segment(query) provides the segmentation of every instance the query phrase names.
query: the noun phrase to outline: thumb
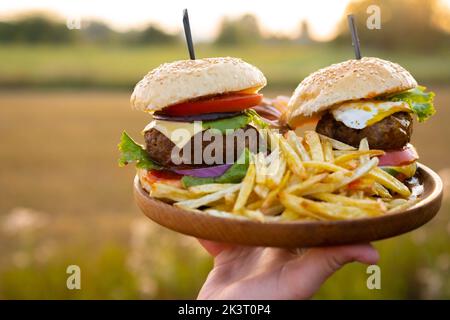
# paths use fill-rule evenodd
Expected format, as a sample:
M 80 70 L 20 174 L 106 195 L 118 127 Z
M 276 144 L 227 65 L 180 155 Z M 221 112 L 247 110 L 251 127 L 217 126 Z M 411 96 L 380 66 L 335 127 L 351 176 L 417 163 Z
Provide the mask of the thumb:
M 199 243 L 201 244 L 208 253 L 214 257 L 215 257 L 223 251 L 230 248 L 235 247 L 231 244 L 216 242 L 208 240 L 200 239 L 198 238 Z
M 359 245 L 353 245 L 322 248 L 314 248 L 309 250 L 302 256 L 287 263 L 283 269 L 280 280 L 288 289 L 289 295 L 301 298 L 310 298 L 331 275 L 343 266 L 348 263 L 356 261 L 367 264 L 375 264 L 379 258 L 378 252 L 369 244 L 363 244 Z

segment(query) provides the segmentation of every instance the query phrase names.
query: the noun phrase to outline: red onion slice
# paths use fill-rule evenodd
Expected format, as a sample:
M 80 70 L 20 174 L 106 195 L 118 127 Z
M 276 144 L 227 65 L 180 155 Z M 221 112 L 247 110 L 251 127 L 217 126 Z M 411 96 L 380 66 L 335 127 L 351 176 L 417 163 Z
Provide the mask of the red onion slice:
M 231 164 L 222 164 L 224 165 L 219 165 L 215 166 L 207 167 L 192 169 L 173 169 L 172 171 L 178 174 L 192 176 L 201 178 L 212 177 L 217 177 L 222 175 L 233 165 Z
M 209 121 L 222 119 L 234 117 L 241 114 L 243 112 L 226 112 L 208 113 L 186 116 L 172 116 L 157 112 L 153 114 L 153 118 L 159 120 L 179 122 L 184 122 L 205 121 Z
M 251 108 L 256 111 L 260 116 L 267 118 L 269 118 L 269 120 L 274 120 L 278 119 L 281 115 L 281 111 L 279 110 L 275 107 L 271 105 L 259 105 Z

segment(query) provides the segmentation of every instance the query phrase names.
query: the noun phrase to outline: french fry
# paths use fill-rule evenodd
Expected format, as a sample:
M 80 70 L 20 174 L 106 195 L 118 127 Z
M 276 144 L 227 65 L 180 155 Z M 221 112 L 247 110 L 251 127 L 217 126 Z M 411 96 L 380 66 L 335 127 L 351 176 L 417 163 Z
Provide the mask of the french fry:
M 333 148 L 331 143 L 329 140 L 325 140 L 321 142 L 323 143 L 322 144 L 324 156 L 324 160 L 327 162 L 333 162 L 334 160 Z
M 265 209 L 272 205 L 272 204 L 277 197 L 279 193 L 285 186 L 289 180 L 290 176 L 290 172 L 288 171 L 287 171 L 280 183 L 276 188 L 269 192 L 269 193 L 262 204 L 262 209 Z
M 317 169 L 323 171 L 329 171 L 333 172 L 342 171 L 348 171 L 348 170 L 342 167 L 331 163 L 320 161 L 304 161 L 303 164 L 305 168 L 310 168 Z
M 353 153 L 355 150 L 350 151 L 348 150 L 333 150 L 333 154 L 335 158 L 340 157 L 340 156 Z
M 304 216 L 302 216 L 295 212 L 289 209 L 284 209 L 284 210 L 281 214 L 281 219 L 285 221 L 293 221 L 298 220 L 304 218 Z
M 304 208 L 300 205 L 303 198 L 302 198 L 288 194 L 284 192 L 283 191 L 280 195 L 280 201 L 286 209 L 295 213 L 299 216 L 305 217 L 309 217 L 315 220 L 324 220 L 324 218 Z
M 272 163 L 276 158 L 280 157 L 280 149 L 278 148 L 272 149 L 272 152 L 266 157 L 265 158 L 265 163 L 267 167 L 270 163 Z
M 359 150 L 361 151 L 356 151 L 337 157 L 334 161 L 335 164 L 343 164 L 350 161 L 351 160 L 357 159 L 363 156 L 369 156 L 367 157 L 374 156 L 379 156 L 384 154 L 385 152 L 381 150 Z M 364 161 L 362 162 L 366 162 L 368 161 Z
M 383 202 L 370 199 L 360 199 L 352 198 L 345 196 L 328 193 L 319 193 L 313 195 L 314 198 L 320 200 L 330 203 L 336 203 L 347 206 L 352 206 L 364 209 L 371 212 L 374 215 L 379 215 L 387 211 L 387 209 Z
M 207 209 L 203 211 L 207 213 L 210 215 L 223 218 L 239 219 L 243 220 L 247 218 L 246 217 L 234 214 L 227 211 L 220 210 L 214 209 Z
M 374 182 L 374 185 L 373 185 L 375 193 L 382 198 L 384 198 L 391 199 L 392 197 L 388 190 L 382 185 L 377 182 Z
M 378 164 L 378 158 L 373 158 L 368 161 L 368 162 L 361 164 L 353 171 L 352 171 L 350 175 L 342 180 L 338 185 L 340 187 L 347 185 L 352 182 L 371 172 L 371 170 L 374 170 Z
M 327 219 L 334 220 L 339 220 L 353 218 L 358 218 L 367 217 L 369 214 L 364 210 L 360 208 L 351 206 L 346 206 L 334 203 L 317 202 L 310 200 L 304 199 L 302 204 L 303 208 Z
M 349 171 L 347 170 L 340 170 L 342 171 L 337 171 L 330 174 L 325 178 L 323 182 L 326 183 L 336 183 L 341 181 L 345 178 Z
M 196 197 L 187 190 L 176 187 L 171 185 L 160 183 L 155 183 L 152 185 L 152 189 L 149 195 L 155 198 L 168 199 L 174 201 L 182 201 L 192 199 Z
M 245 216 L 249 217 L 251 219 L 256 221 L 263 222 L 265 221 L 265 216 L 259 210 L 255 210 L 243 209 L 241 213 L 242 214 Z
M 290 98 L 288 96 L 280 95 L 278 96 L 276 96 L 272 101 L 272 105 L 276 108 L 282 112 L 286 109 Z
M 372 170 L 368 175 L 376 181 L 385 187 L 389 189 L 394 191 L 404 197 L 407 198 L 411 195 L 411 193 L 407 186 L 406 186 L 397 179 L 393 177 L 393 176 L 381 169 L 377 167 Z
M 410 199 L 405 202 L 390 209 L 389 209 L 387 213 L 390 214 L 397 213 L 405 210 L 409 208 L 415 204 L 420 200 L 416 198 L 414 199 Z
M 353 159 L 345 163 L 339 164 L 343 167 L 348 170 L 353 170 L 357 168 L 360 163 L 361 162 L 357 159 Z
M 204 196 L 196 199 L 182 201 L 174 203 L 174 206 L 186 208 L 191 209 L 199 208 L 200 207 L 214 202 L 225 197 L 227 194 L 237 192 L 241 187 L 242 183 L 240 183 L 232 186 L 226 189 L 221 190 L 217 192 L 210 194 Z
M 293 175 L 292 174 L 286 186 L 287 187 L 292 187 L 290 186 L 296 185 L 304 181 L 297 176 Z
M 259 196 L 259 197 L 263 199 L 266 198 L 270 191 L 269 187 L 265 186 L 266 185 L 261 185 L 257 184 L 257 186 L 256 184 L 253 191 Z
M 344 151 L 348 151 L 357 150 L 354 147 L 339 141 L 323 135 L 319 134 L 320 137 L 322 141 L 326 141 L 324 140 L 330 141 L 334 149 Z
M 327 173 L 324 173 L 309 177 L 308 179 L 298 184 L 292 185 L 285 189 L 285 192 L 295 194 L 300 192 L 300 193 L 307 190 L 327 177 L 328 175 Z
M 398 199 L 393 199 L 390 201 L 386 202 L 388 208 L 391 209 L 400 205 L 401 205 L 405 204 L 408 200 L 407 199 L 397 198 Z
M 268 129 L 267 133 L 270 145 L 271 150 L 277 149 L 280 150 L 280 139 L 281 135 L 280 133 L 269 130 Z
M 235 203 L 233 208 L 233 212 L 237 212 L 238 211 L 244 207 L 253 189 L 254 184 L 255 180 L 255 171 L 256 171 L 254 163 L 250 163 L 245 177 L 244 178 L 241 184 L 241 187 Z
M 370 149 L 369 146 L 367 138 L 362 138 L 359 145 L 359 151 L 367 151 Z M 361 163 L 365 163 L 369 161 L 370 159 L 370 155 L 361 155 L 360 160 Z
M 310 156 L 305 148 L 302 143 L 302 138 L 297 136 L 294 131 L 288 131 L 286 135 L 287 136 L 287 140 L 288 142 L 291 146 L 297 153 L 300 157 L 302 161 L 309 161 L 311 160 Z
M 287 164 L 289 168 L 293 173 L 299 177 L 304 178 L 306 174 L 305 169 L 303 166 L 302 161 L 299 156 L 294 150 L 288 142 L 282 137 L 281 137 L 279 141 L 280 143 L 280 147 L 286 159 Z
M 315 131 L 306 131 L 305 134 L 305 139 L 307 144 L 308 144 L 311 155 L 311 157 L 313 161 L 324 161 L 324 157 L 323 153 L 322 146 L 319 136 Z
M 280 216 L 279 216 L 282 221 L 287 221 L 285 222 L 292 221 L 306 221 L 304 222 L 311 221 L 315 221 L 320 220 L 310 216 L 300 215 L 300 214 L 289 209 L 285 209 L 281 214 Z
M 340 186 L 336 183 L 318 183 L 314 185 L 313 185 L 309 188 L 300 192 L 296 192 L 296 195 L 303 196 L 307 196 L 312 195 L 316 193 L 330 193 L 336 191 L 339 187 Z
M 369 194 L 373 194 L 374 192 L 374 183 L 375 183 L 373 179 L 364 176 L 352 182 L 349 186 L 350 191 L 356 192 L 357 191 L 362 192 L 366 191 L 365 192 Z
M 368 216 L 368 213 L 364 210 L 360 208 L 348 206 L 344 206 L 340 204 L 334 203 L 318 202 L 303 198 L 291 195 L 287 195 L 284 199 L 288 199 L 288 201 L 282 203 L 291 210 L 297 206 L 302 208 L 308 212 L 312 213 L 314 217 L 321 217 L 322 219 L 333 220 L 339 220 L 351 218 L 359 218 Z
M 189 192 L 190 192 L 197 195 L 212 193 L 228 188 L 234 185 L 235 184 L 206 184 L 202 185 L 194 186 L 188 188 Z
M 333 192 L 338 189 L 347 185 L 356 180 L 360 178 L 369 172 L 378 165 L 378 158 L 372 158 L 368 163 L 362 164 L 353 171 L 346 172 L 344 177 L 339 181 L 333 183 L 323 184 L 322 185 L 318 184 L 314 185 L 311 189 L 306 192 L 303 192 L 302 195 L 309 195 L 317 193 L 329 193 Z
M 284 158 L 280 152 L 280 156 L 276 158 L 271 162 L 267 168 L 267 170 L 266 185 L 270 188 L 275 188 L 280 184 L 282 177 L 283 177 L 286 170 L 286 162 Z
M 256 179 L 256 183 L 259 184 L 264 184 L 266 180 L 267 173 L 267 169 L 265 161 L 264 154 L 263 153 L 258 153 L 255 157 L 254 161 L 255 159 Z
M 282 221 L 281 216 L 282 215 L 270 216 L 264 215 L 264 221 L 267 222 L 277 222 Z

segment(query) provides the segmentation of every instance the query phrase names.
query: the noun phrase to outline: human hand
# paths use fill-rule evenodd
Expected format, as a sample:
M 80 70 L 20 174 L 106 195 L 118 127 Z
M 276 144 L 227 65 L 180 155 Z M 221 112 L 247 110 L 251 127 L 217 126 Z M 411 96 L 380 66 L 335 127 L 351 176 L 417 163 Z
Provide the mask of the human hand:
M 236 246 L 203 240 L 198 240 L 202 245 L 214 258 L 214 266 L 198 295 L 198 299 L 307 299 L 313 296 L 328 277 L 348 263 L 356 261 L 367 264 L 375 264 L 379 258 L 378 252 L 369 244 L 353 245 L 307 249 L 299 254 L 286 249 Z

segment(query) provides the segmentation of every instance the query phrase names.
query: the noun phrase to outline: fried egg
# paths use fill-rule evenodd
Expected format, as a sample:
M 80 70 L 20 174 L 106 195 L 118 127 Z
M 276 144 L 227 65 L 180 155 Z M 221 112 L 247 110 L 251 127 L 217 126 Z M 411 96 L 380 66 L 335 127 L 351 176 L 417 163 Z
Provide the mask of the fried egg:
M 406 102 L 400 101 L 396 102 L 390 101 L 385 101 L 366 100 L 362 101 L 345 102 L 330 112 L 336 120 L 344 123 L 347 127 L 355 129 L 362 129 L 368 126 L 372 125 L 397 112 L 412 112 L 409 106 Z

